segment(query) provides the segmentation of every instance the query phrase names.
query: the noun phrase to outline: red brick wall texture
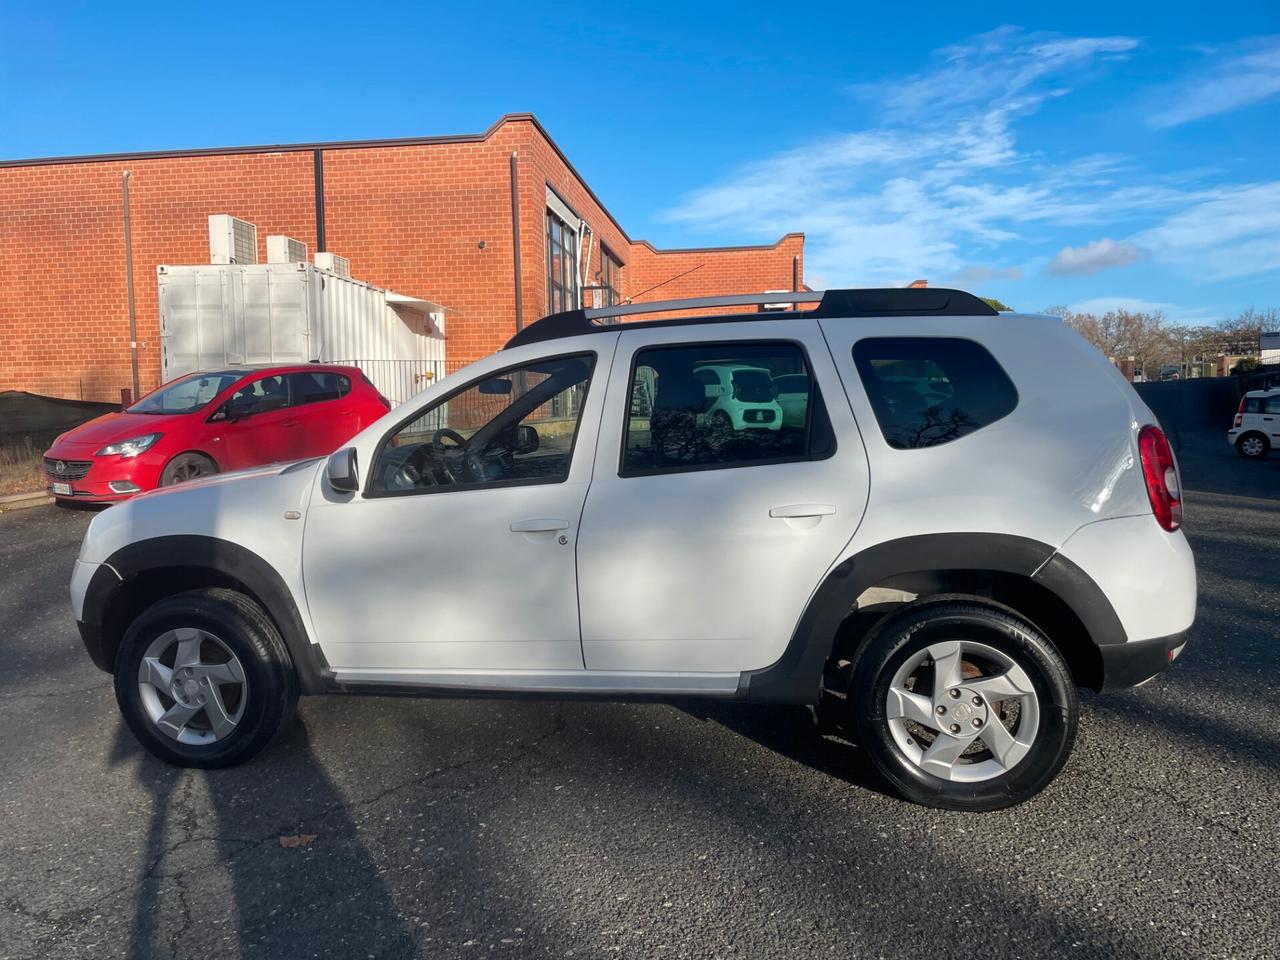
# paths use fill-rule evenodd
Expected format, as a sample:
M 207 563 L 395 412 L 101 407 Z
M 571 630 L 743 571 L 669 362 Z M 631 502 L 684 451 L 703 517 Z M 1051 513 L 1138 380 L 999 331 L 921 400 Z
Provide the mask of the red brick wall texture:
M 526 324 L 546 313 L 546 193 L 548 186 L 591 227 L 595 237 L 591 273 L 598 269 L 601 243 L 621 262 L 621 294 L 643 300 L 791 289 L 794 272 L 803 281 L 803 235 L 790 233 L 771 246 L 662 251 L 627 236 L 532 116 L 511 114 L 482 135 L 424 141 L 322 145 L 327 249 L 350 259 L 352 277 L 454 308 L 447 321 L 447 365 L 453 370 L 501 347 L 516 325 L 510 157 L 517 155 L 523 318 Z M 132 384 L 121 175 L 129 171 L 140 382 L 144 392 L 160 383 L 160 349 L 156 265 L 208 263 L 208 215 L 223 212 L 257 224 L 260 262 L 265 262 L 265 236 L 286 233 L 316 250 L 314 147 L 303 147 L 0 164 L 0 390 L 17 389 L 53 396 L 114 401 Z

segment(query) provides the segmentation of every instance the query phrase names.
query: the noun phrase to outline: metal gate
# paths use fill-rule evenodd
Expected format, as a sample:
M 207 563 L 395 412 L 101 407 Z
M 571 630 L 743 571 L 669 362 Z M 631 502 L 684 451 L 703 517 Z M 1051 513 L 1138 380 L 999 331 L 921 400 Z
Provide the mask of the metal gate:
M 374 385 L 394 406 L 398 406 L 429 387 L 445 375 L 443 360 L 382 360 L 349 359 L 333 362 L 339 364 L 359 367 Z

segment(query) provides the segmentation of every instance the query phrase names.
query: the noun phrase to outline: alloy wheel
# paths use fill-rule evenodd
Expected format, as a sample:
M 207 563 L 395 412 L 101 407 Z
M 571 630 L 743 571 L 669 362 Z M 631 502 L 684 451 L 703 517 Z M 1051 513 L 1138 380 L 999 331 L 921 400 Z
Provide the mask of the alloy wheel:
M 243 715 L 248 696 L 248 684 L 241 662 L 223 641 L 209 632 L 192 627 L 164 631 L 149 645 L 139 665 L 138 680 L 140 696 L 145 712 L 157 729 L 170 738 L 187 745 L 208 745 L 225 739 L 234 732 Z
M 935 777 L 954 782 L 982 782 L 1007 773 L 1028 755 L 1039 728 L 1040 714 L 1039 701 L 1029 674 L 1010 657 L 993 646 L 969 640 L 952 640 L 935 643 L 914 653 L 897 669 L 886 696 L 885 714 L 893 740 L 910 762 Z

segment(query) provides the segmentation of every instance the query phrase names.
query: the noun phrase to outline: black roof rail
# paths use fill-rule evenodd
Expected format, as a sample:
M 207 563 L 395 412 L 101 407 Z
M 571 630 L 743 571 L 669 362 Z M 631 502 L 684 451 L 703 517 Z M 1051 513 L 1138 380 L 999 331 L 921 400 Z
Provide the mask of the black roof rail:
M 613 330 L 617 325 L 598 321 L 657 312 L 686 311 L 715 307 L 790 304 L 793 310 L 692 316 L 650 321 L 631 321 L 625 325 L 630 328 L 778 319 L 782 317 L 833 318 L 930 316 L 995 316 L 998 312 L 978 297 L 963 291 L 944 288 L 871 288 L 785 293 L 765 293 L 624 304 L 612 307 L 573 310 L 548 315 L 517 332 L 505 345 L 505 349 L 546 341 Z M 796 312 L 794 304 L 817 302 L 817 308 Z

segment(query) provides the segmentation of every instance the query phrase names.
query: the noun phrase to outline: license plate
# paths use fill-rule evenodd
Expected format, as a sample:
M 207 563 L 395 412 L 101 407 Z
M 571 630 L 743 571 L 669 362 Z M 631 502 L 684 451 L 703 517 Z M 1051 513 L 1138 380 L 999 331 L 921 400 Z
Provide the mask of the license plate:
M 51 484 L 51 490 L 53 494 L 58 495 L 71 496 L 73 492 L 71 484 L 67 483 L 55 482 Z

